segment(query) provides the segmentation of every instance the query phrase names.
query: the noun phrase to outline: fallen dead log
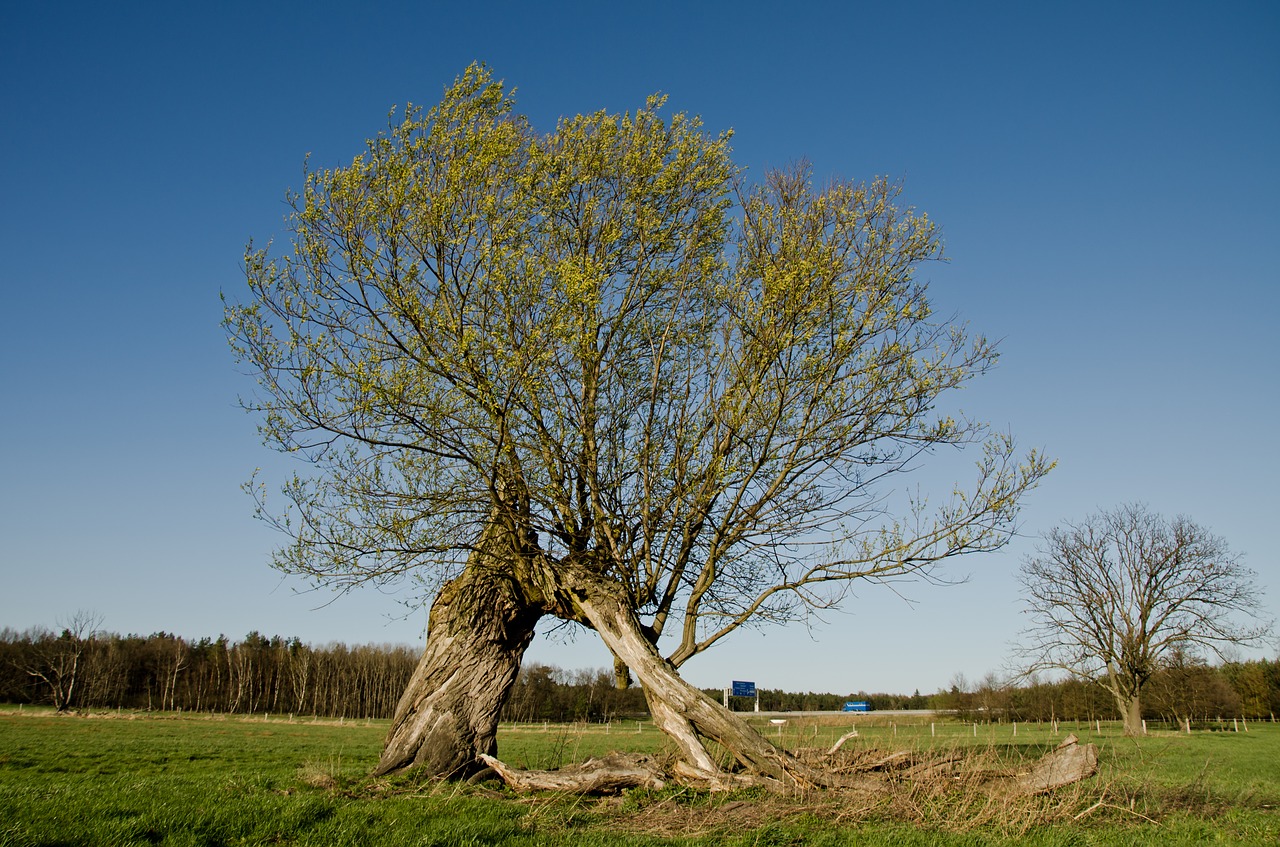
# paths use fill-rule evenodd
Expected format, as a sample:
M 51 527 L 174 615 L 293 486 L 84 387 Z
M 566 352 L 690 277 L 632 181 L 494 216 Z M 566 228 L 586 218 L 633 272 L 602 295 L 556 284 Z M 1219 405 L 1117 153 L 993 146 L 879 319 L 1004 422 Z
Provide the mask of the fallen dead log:
M 963 760 L 963 756 L 957 752 L 955 752 L 912 765 L 899 773 L 902 780 L 914 781 L 934 778 L 955 772 Z
M 612 753 L 602 758 L 592 758 L 582 763 L 555 770 L 523 770 L 512 767 L 491 756 L 481 755 L 480 759 L 497 773 L 509 787 L 517 791 L 548 791 L 579 794 L 601 794 L 616 793 L 625 789 L 643 787 L 659 789 L 665 786 L 664 774 L 656 761 L 647 756 Z
M 672 768 L 672 775 L 680 784 L 688 787 L 715 792 L 724 792 L 759 787 L 777 790 L 783 786 L 778 780 L 754 774 L 719 771 L 713 772 L 695 768 L 682 761 L 676 761 Z
M 1093 744 L 1080 745 L 1076 736 L 1072 733 L 1059 746 L 1036 762 L 1030 771 L 1014 776 L 1011 786 L 1013 793 L 1027 795 L 1044 793 L 1082 780 L 1096 773 L 1098 764 L 1097 746 Z
M 879 771 L 911 766 L 915 760 L 915 754 L 911 751 L 901 750 L 890 753 L 865 764 L 859 764 L 857 771 Z

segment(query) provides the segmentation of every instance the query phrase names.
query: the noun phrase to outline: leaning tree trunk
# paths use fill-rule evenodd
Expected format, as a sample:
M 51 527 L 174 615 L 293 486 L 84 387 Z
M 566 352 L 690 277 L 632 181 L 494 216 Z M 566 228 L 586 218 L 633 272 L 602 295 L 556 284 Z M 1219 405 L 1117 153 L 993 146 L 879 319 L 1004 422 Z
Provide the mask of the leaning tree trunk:
M 645 634 L 635 614 L 617 586 L 605 579 L 576 574 L 572 591 L 574 603 L 618 659 L 627 664 L 643 686 L 654 722 L 678 746 L 681 757 L 676 773 L 686 781 L 706 783 L 714 787 L 728 787 L 765 778 L 788 784 L 832 785 L 841 782 L 837 776 L 811 768 L 775 746 L 745 722 L 681 678 L 673 666 L 663 658 Z M 737 760 L 750 776 L 742 777 L 726 773 L 704 746 L 702 738 L 714 740 Z
M 439 592 L 430 611 L 426 648 L 399 703 L 375 775 L 393 773 L 412 766 L 430 776 L 462 777 L 486 767 L 477 757 L 496 755 L 496 734 L 500 711 L 517 676 L 523 656 L 542 612 L 529 603 L 513 575 L 514 570 L 493 551 L 473 553 L 463 574 L 446 584 Z

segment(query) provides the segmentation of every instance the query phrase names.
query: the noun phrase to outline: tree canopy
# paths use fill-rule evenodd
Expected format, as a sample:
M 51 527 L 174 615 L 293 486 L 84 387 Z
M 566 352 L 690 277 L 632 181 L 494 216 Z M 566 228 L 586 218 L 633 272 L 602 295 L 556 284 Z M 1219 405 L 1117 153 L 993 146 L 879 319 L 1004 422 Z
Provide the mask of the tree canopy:
M 252 249 L 245 260 L 253 300 L 227 312 L 237 352 L 260 376 L 264 436 L 281 450 L 303 454 L 317 473 L 295 478 L 285 489 L 294 513 L 279 517 L 295 539 L 276 560 L 282 568 L 344 583 L 412 572 L 434 586 L 457 570 L 497 503 L 520 509 L 520 520 L 555 555 L 595 555 L 661 631 L 673 617 L 684 625 L 674 657 L 693 655 L 753 615 L 784 617 L 797 601 L 823 601 L 816 588 L 853 577 L 912 571 L 946 555 L 998 547 L 1016 514 L 1018 497 L 1048 469 L 1039 454 L 1014 463 L 1012 439 L 936 411 L 940 396 L 992 366 L 993 346 L 952 321 L 935 319 L 915 268 L 942 255 L 937 228 L 928 218 L 896 205 L 899 187 L 885 181 L 812 188 L 808 167 L 772 173 L 751 189 L 729 159 L 728 136 L 708 137 L 698 120 L 679 114 L 662 120 L 660 97 L 630 115 L 593 114 L 565 120 L 549 135 L 535 134 L 500 83 L 475 66 L 427 113 L 412 107 L 348 167 L 311 172 L 293 204 L 294 252 L 278 259 Z M 979 441 L 985 445 L 976 485 L 935 513 L 885 520 L 881 482 L 933 448 Z
M 261 391 L 249 401 L 271 446 L 300 456 L 310 469 L 284 485 L 287 508 L 260 512 L 291 535 L 276 566 L 338 585 L 412 575 L 430 592 L 463 571 L 501 526 L 512 574 L 522 560 L 541 576 L 514 576 L 526 588 L 538 582 L 543 611 L 601 629 L 577 594 L 551 602 L 545 586 L 597 581 L 619 595 L 651 644 L 668 635 L 666 658 L 675 667 L 748 621 L 783 621 L 838 601 L 850 580 L 919 574 L 946 557 L 1000 548 L 1014 527 L 1021 498 L 1052 466 L 1034 451 L 1019 459 L 1012 437 L 947 411 L 943 398 L 995 364 L 995 347 L 954 320 L 935 316 L 917 269 L 943 255 L 938 229 L 928 217 L 900 204 L 900 186 L 886 180 L 816 186 L 804 163 L 752 181 L 732 163 L 728 134 L 710 135 L 696 117 L 665 113 L 661 96 L 626 114 L 596 113 L 568 118 L 543 135 L 515 110 L 512 94 L 483 67 L 472 66 L 432 109 L 406 108 L 349 166 L 311 171 L 292 201 L 290 250 L 280 255 L 251 247 L 246 256 L 247 302 L 228 304 L 226 324 L 237 355 L 258 377 Z M 979 444 L 976 476 L 943 503 L 891 508 L 892 478 L 937 449 Z

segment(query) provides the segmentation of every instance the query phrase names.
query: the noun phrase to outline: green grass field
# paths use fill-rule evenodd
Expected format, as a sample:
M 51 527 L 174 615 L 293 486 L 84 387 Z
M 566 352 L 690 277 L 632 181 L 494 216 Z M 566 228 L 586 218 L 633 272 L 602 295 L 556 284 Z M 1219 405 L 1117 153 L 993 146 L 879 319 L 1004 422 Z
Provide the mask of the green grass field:
M 1041 726 L 979 725 L 896 721 L 876 715 L 816 720 L 792 715 L 782 727 L 753 718 L 767 735 L 786 747 L 827 747 L 856 720 L 862 734 L 850 744 L 877 749 L 973 748 L 988 763 L 1007 764 L 1038 755 L 1071 731 L 1101 747 L 1102 768 L 1097 777 L 1049 797 L 1011 807 L 980 792 L 913 788 L 893 802 L 818 792 L 786 798 L 755 792 L 709 795 L 675 787 L 611 798 L 517 797 L 495 783 L 471 786 L 367 778 L 377 758 L 386 723 L 126 714 L 70 717 L 29 709 L 0 711 L 0 845 L 478 845 L 493 844 L 981 845 L 1280 844 L 1280 725 L 1250 724 L 1247 731 L 1158 732 L 1139 740 L 1124 739 L 1114 726 Z M 518 767 L 549 768 L 617 749 L 662 753 L 665 740 L 649 724 L 624 724 L 503 726 L 499 755 Z

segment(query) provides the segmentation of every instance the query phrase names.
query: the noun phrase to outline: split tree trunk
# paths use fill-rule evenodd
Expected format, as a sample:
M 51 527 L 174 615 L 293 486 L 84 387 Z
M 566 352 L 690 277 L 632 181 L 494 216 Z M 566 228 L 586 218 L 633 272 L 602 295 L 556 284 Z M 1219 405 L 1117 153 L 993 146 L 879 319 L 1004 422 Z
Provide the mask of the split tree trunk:
M 443 586 L 430 609 L 426 648 L 399 703 L 375 775 L 394 773 L 412 766 L 431 776 L 461 778 L 485 768 L 479 757 L 497 753 L 496 734 L 500 711 L 517 676 L 523 655 L 532 638 L 542 611 L 529 602 L 513 575 L 514 570 L 495 551 L 473 553 L 463 574 Z

